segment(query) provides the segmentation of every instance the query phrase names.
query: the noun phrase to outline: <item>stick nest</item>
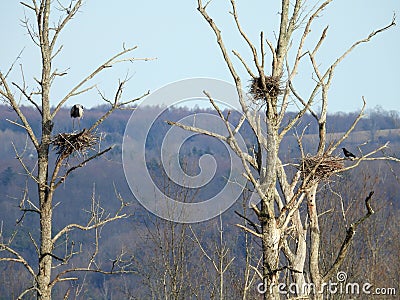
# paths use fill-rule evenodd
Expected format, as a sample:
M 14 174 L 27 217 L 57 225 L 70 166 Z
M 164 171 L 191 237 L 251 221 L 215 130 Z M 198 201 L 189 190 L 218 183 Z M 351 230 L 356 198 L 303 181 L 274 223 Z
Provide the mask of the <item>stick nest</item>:
M 282 94 L 283 92 L 280 85 L 280 78 L 275 76 L 265 76 L 265 85 L 266 89 L 264 91 L 261 78 L 259 77 L 254 78 L 251 80 L 250 89 L 249 91 L 255 100 L 264 100 L 268 96 L 272 97 L 276 97 Z
M 308 155 L 303 158 L 300 167 L 302 174 L 304 178 L 312 174 L 309 180 L 315 180 L 319 181 L 328 179 L 332 175 L 338 171 L 344 168 L 343 158 L 334 156 L 322 155 L 324 156 L 312 156 Z
M 67 157 L 76 151 L 82 154 L 86 154 L 88 150 L 95 150 L 94 147 L 99 142 L 99 138 L 95 133 L 89 132 L 86 128 L 80 132 L 68 133 L 58 133 L 52 141 L 53 148 L 59 156 Z

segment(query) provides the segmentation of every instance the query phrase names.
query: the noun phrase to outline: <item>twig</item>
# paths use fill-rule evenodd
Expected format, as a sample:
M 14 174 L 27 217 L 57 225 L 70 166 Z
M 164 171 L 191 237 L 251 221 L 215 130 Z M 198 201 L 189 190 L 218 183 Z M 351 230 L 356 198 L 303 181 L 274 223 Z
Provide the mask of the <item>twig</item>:
M 240 217 L 247 221 L 254 229 L 257 232 L 255 233 L 261 234 L 260 229 L 259 231 L 259 226 L 252 221 L 248 218 L 245 216 L 241 214 L 237 211 L 235 210 L 234 212 Z
M 257 237 L 262 238 L 262 234 L 252 230 L 241 224 L 234 224 L 238 227 L 256 236 Z
M 73 171 L 83 166 L 88 162 L 98 157 L 111 150 L 114 146 L 110 146 L 104 150 L 92 156 L 78 164 L 79 165 L 74 166 L 67 170 L 67 171 L 61 178 L 58 182 L 54 184 L 54 189 L 64 182 L 68 175 Z

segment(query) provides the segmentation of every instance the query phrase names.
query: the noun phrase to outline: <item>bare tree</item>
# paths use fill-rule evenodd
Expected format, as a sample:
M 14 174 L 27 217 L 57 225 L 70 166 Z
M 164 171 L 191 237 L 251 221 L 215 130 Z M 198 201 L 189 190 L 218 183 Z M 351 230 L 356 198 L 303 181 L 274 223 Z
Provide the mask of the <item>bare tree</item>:
M 178 223 L 160 218 L 153 215 L 147 214 L 144 223 L 144 228 L 137 228 L 132 237 L 138 243 L 136 252 L 143 253 L 143 255 L 134 255 L 135 268 L 143 282 L 143 286 L 139 290 L 136 286 L 129 293 L 141 298 L 164 299 L 186 299 L 194 297 L 201 299 L 204 292 L 201 287 L 207 285 L 202 282 L 204 274 L 204 270 L 197 266 L 199 259 L 198 255 L 195 250 L 197 244 L 190 238 L 191 234 L 188 224 Z M 185 203 L 197 202 L 198 192 L 174 184 L 174 181 L 161 171 L 161 176 L 156 181 L 156 185 L 162 190 L 163 194 Z M 185 172 L 189 172 L 192 167 L 185 161 L 182 166 Z M 176 207 L 172 206 L 167 208 L 171 216 L 175 214 Z M 162 168 L 160 163 L 157 168 Z
M 258 148 L 254 155 L 239 147 L 236 136 L 243 122 L 233 128 L 213 99 L 213 95 L 204 91 L 226 126 L 227 136 L 222 136 L 204 129 L 173 122 L 169 122 L 184 129 L 219 138 L 231 147 L 241 160 L 244 168 L 244 175 L 252 185 L 261 203 L 251 206 L 261 227 L 260 232 L 244 226 L 245 230 L 260 238 L 262 242 L 262 269 L 260 273 L 265 290 L 264 297 L 270 299 L 280 299 L 278 284 L 283 282 L 283 271 L 289 272 L 291 280 L 297 285 L 296 297 L 312 295 L 315 299 L 320 299 L 324 296 L 319 292 L 323 286 L 338 270 L 346 257 L 357 227 L 374 212 L 371 205 L 373 190 L 368 194 L 359 194 L 359 200 L 365 199 L 366 211 L 364 215 L 352 221 L 330 267 L 324 273 L 320 268 L 321 234 L 317 198 L 320 183 L 330 179 L 336 175 L 357 167 L 363 162 L 374 160 L 387 160 L 400 161 L 396 158 L 385 156 L 377 157 L 377 153 L 386 148 L 387 143 L 367 153 L 362 153 L 354 160 L 342 157 L 335 151 L 347 138 L 363 115 L 365 106 L 365 102 L 359 114 L 347 131 L 335 136 L 328 136 L 327 131 L 328 92 L 332 82 L 334 72 L 339 63 L 360 44 L 368 42 L 377 35 L 395 25 L 395 18 L 386 26 L 372 32 L 366 37 L 355 42 L 326 69 L 322 70 L 317 58 L 317 53 L 327 37 L 328 26 L 323 29 L 319 38 L 312 50 L 305 50 L 304 46 L 314 21 L 333 0 L 327 0 L 319 3 L 307 12 L 303 1 L 281 0 L 279 30 L 275 44 L 261 32 L 259 46 L 249 38 L 241 25 L 235 1 L 231 0 L 231 13 L 239 34 L 252 53 L 252 62 L 247 62 L 237 50 L 228 51 L 219 26 L 208 13 L 207 9 L 211 1 L 204 4 L 202 0 L 198 0 L 198 10 L 215 34 L 217 43 L 236 86 L 238 96 L 243 115 L 251 127 L 257 139 Z M 281 141 L 289 132 L 293 132 L 301 118 L 308 113 L 312 115 L 318 127 L 318 142 L 311 154 L 304 151 L 303 146 L 304 132 L 297 137 L 301 156 L 296 162 L 286 161 L 279 154 Z M 301 95 L 295 87 L 294 79 L 297 74 L 300 63 L 307 60 L 313 69 L 314 87 L 308 96 Z M 249 95 L 243 92 L 243 80 L 239 75 L 233 58 L 237 58 L 239 63 L 246 70 L 251 81 Z M 289 105 L 293 100 L 299 108 L 298 113 L 287 122 L 285 119 Z M 295 46 L 294 33 L 302 28 L 297 45 Z M 270 67 L 266 61 L 266 49 L 270 49 L 271 59 Z M 311 283 L 313 288 L 309 290 L 302 289 L 307 283 Z M 314 109 L 318 98 L 320 105 L 318 112 Z M 294 59 L 292 62 L 289 53 L 294 48 Z M 305 276 L 308 262 L 309 276 Z
M 53 287 L 58 283 L 77 279 L 76 274 L 80 272 L 98 272 L 106 274 L 126 272 L 123 254 L 116 258 L 108 271 L 96 264 L 96 257 L 99 250 L 99 231 L 105 224 L 129 216 L 123 211 L 127 203 L 116 193 L 121 205 L 114 213 L 106 213 L 99 203 L 94 193 L 92 199 L 92 206 L 87 224 L 69 224 L 57 232 L 53 232 L 53 201 L 55 190 L 63 183 L 70 174 L 96 158 L 108 152 L 113 147 L 101 148 L 101 136 L 97 133 L 98 126 L 114 111 L 132 103 L 147 94 L 134 99 L 122 100 L 122 94 L 128 78 L 120 80 L 113 99 L 109 99 L 100 93 L 101 98 L 110 105 L 106 112 L 88 128 L 78 132 L 53 134 L 54 119 L 60 110 L 69 100 L 90 90 L 96 88 L 96 84 L 89 85 L 93 78 L 103 71 L 119 63 L 136 61 L 140 59 L 127 56 L 137 47 L 125 48 L 103 63 L 69 90 L 63 98 L 58 100 L 53 109 L 50 100 L 50 93 L 54 80 L 65 75 L 68 71 L 59 71 L 53 65 L 55 57 L 60 54 L 63 46 L 58 46 L 58 38 L 65 27 L 76 15 L 82 5 L 82 1 L 55 1 L 46 0 L 40 1 L 34 0 L 20 3 L 34 14 L 35 22 L 31 23 L 27 17 L 22 21 L 33 43 L 39 48 L 41 55 L 41 74 L 36 80 L 36 89 L 28 89 L 21 67 L 23 83 L 10 82 L 8 78 L 13 67 L 6 73 L 0 72 L 0 93 L 2 100 L 14 110 L 19 120 L 13 123 L 25 130 L 37 153 L 37 171 L 29 168 L 20 152 L 16 149 L 16 156 L 28 176 L 38 185 L 38 205 L 28 199 L 22 200 L 20 206 L 24 216 L 27 212 L 38 214 L 40 221 L 40 239 L 31 238 L 37 252 L 37 263 L 30 262 L 14 249 L 10 240 L 0 235 L 0 261 L 16 262 L 23 265 L 32 278 L 32 286 L 23 291 L 18 298 L 36 291 L 38 299 L 51 299 Z M 84 231 L 93 230 L 95 237 L 95 248 L 87 265 L 82 267 L 68 266 L 69 259 L 80 252 L 68 238 L 70 232 L 77 229 Z M 20 106 L 19 98 L 25 100 L 35 107 L 41 120 L 41 132 L 35 132 Z M 66 252 L 60 257 L 54 254 L 56 245 L 62 243 Z M 51 158 L 53 148 L 58 154 L 53 166 Z
M 216 273 L 216 281 L 213 285 L 216 287 L 217 293 L 217 298 L 221 300 L 225 298 L 226 281 L 225 276 L 232 263 L 235 259 L 235 257 L 230 257 L 230 250 L 227 243 L 224 239 L 224 231 L 222 219 L 220 215 L 218 227 L 219 239 L 218 243 L 215 247 L 214 251 L 208 251 L 199 239 L 192 226 L 189 227 L 191 231 L 194 239 L 196 243 L 200 249 L 205 258 L 211 263 Z M 214 252 L 213 256 L 210 252 Z
M 324 212 L 319 215 L 321 234 L 321 244 L 325 245 L 320 250 L 320 266 L 323 271 L 329 270 L 332 263 L 336 258 L 336 249 L 340 248 L 347 230 L 353 221 L 361 217 L 364 213 L 364 203 L 358 201 L 360 193 L 367 194 L 371 189 L 375 191 L 374 197 L 379 200 L 374 202 L 374 216 L 358 228 L 359 238 L 354 240 L 353 246 L 349 250 L 348 254 L 340 268 L 340 272 L 345 272 L 347 282 L 372 283 L 375 287 L 394 286 L 396 281 L 397 267 L 396 250 L 399 246 L 392 242 L 399 234 L 395 227 L 399 220 L 395 217 L 396 212 L 386 193 L 389 188 L 382 189 L 383 184 L 389 187 L 387 169 L 378 167 L 386 164 L 383 162 L 374 162 L 362 166 L 349 172 L 335 182 L 331 182 L 322 186 L 319 198 L 319 208 Z M 325 293 L 327 299 L 346 299 L 350 295 L 331 295 Z M 357 177 L 357 181 L 351 180 Z
M 254 232 L 259 234 L 261 228 L 259 224 L 256 224 L 256 222 L 250 219 L 249 212 L 248 204 L 252 194 L 250 189 L 245 189 L 242 194 L 242 202 L 243 212 L 234 211 L 243 220 L 243 224 L 236 224 L 236 226 L 243 229 L 245 249 L 243 280 L 240 290 L 242 294 L 242 300 L 250 299 L 254 298 L 254 292 L 253 294 L 250 292 L 257 290 L 255 289 L 257 277 L 260 276 L 259 268 L 261 261 L 260 256 L 257 254 L 260 244 L 258 240 L 258 237 L 253 235 Z M 247 230 L 249 225 L 252 229 L 252 231 Z

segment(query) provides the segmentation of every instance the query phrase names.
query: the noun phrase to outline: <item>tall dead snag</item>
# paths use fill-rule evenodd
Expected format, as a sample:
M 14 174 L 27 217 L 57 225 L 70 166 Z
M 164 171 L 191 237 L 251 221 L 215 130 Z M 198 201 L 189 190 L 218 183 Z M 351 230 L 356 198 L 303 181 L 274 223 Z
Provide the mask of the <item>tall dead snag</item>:
M 110 106 L 106 113 L 89 128 L 79 133 L 63 133 L 53 136 L 53 121 L 59 111 L 71 98 L 84 93 L 97 86 L 88 86 L 91 80 L 102 71 L 122 62 L 133 62 L 139 58 L 127 57 L 136 47 L 124 49 L 102 64 L 76 85 L 61 99 L 56 104 L 55 108 L 51 108 L 50 97 L 50 92 L 54 79 L 63 76 L 66 72 L 60 72 L 53 66 L 54 58 L 61 53 L 62 47 L 58 46 L 58 37 L 68 22 L 74 18 L 82 5 L 82 0 L 70 1 L 65 5 L 60 1 L 53 2 L 49 0 L 38 1 L 33 0 L 20 3 L 35 15 L 35 23 L 30 23 L 27 17 L 22 21 L 32 41 L 40 49 L 41 57 L 41 74 L 36 81 L 37 87 L 33 90 L 29 90 L 24 80 L 21 84 L 9 81 L 8 76 L 11 70 L 6 73 L 0 72 L 0 94 L 3 101 L 10 105 L 20 119 L 18 125 L 25 129 L 37 153 L 37 174 L 26 165 L 22 156 L 17 153 L 17 157 L 25 171 L 38 186 L 38 206 L 31 203 L 29 208 L 22 208 L 24 212 L 36 212 L 40 219 L 40 241 L 32 240 L 37 250 L 37 263 L 30 263 L 8 243 L 1 238 L 0 250 L 1 256 L 0 261 L 20 262 L 31 275 L 33 284 L 22 293 L 20 298 L 28 293 L 36 291 L 38 299 L 51 299 L 52 289 L 56 283 L 63 281 L 76 280 L 76 277 L 68 277 L 68 273 L 85 271 L 98 272 L 108 274 L 127 271 L 123 268 L 122 256 L 116 259 L 112 270 L 100 270 L 94 262 L 98 251 L 93 252 L 92 258 L 86 267 L 65 268 L 70 258 L 80 252 L 73 248 L 73 244 L 68 244 L 68 234 L 72 229 L 87 230 L 94 230 L 97 237 L 97 230 L 106 223 L 123 218 L 127 216 L 122 210 L 125 206 L 124 201 L 117 195 L 122 205 L 116 212 L 105 217 L 99 208 L 99 203 L 93 195 L 92 213 L 87 224 L 69 224 L 58 232 L 54 233 L 52 228 L 53 198 L 56 188 L 62 184 L 70 173 L 85 165 L 89 161 L 109 151 L 112 147 L 99 151 L 99 141 L 96 129 L 113 111 L 140 99 L 122 100 L 122 92 L 127 80 L 120 80 L 114 99 L 110 100 L 101 95 Z M 28 102 L 36 107 L 41 119 L 41 133 L 35 133 L 20 107 L 19 102 L 20 95 Z M 53 254 L 57 240 L 64 238 L 66 242 L 67 250 L 64 257 L 59 257 Z M 81 161 L 74 165 L 70 165 L 69 157 L 76 152 L 86 152 Z M 59 155 L 54 166 L 50 164 L 49 158 L 53 146 Z M 61 271 L 57 274 L 57 267 L 62 266 Z M 33 265 L 39 265 L 36 271 Z M 97 251 L 98 238 L 95 242 Z M 97 145 L 96 149 L 92 148 Z
M 373 32 L 369 36 L 354 43 L 324 71 L 320 70 L 316 55 L 327 36 L 327 27 L 323 30 L 319 39 L 312 50 L 303 49 L 312 27 L 313 22 L 329 4 L 332 0 L 319 3 L 307 12 L 304 2 L 300 0 L 293 1 L 281 0 L 279 30 L 275 44 L 260 32 L 260 40 L 257 44 L 250 40 L 241 25 L 235 1 L 230 0 L 233 20 L 240 35 L 252 54 L 251 62 L 245 61 L 239 52 L 233 49 L 231 54 L 226 47 L 220 28 L 206 10 L 212 5 L 212 1 L 205 2 L 198 0 L 198 10 L 215 34 L 217 43 L 236 86 L 242 112 L 257 138 L 258 150 L 256 154 L 252 155 L 240 149 L 235 138 L 240 128 L 231 129 L 227 118 L 224 117 L 209 94 L 205 93 L 227 126 L 228 135 L 219 139 L 226 142 L 241 159 L 245 172 L 244 176 L 250 181 L 261 203 L 252 207 L 261 227 L 261 232 L 256 232 L 250 228 L 244 229 L 262 239 L 262 267 L 261 274 L 265 299 L 280 299 L 278 283 L 287 283 L 283 278 L 283 269 L 290 274 L 287 278 L 299 287 L 296 292 L 297 296 L 313 295 L 317 300 L 323 295 L 316 292 L 327 278 L 321 274 L 319 267 L 320 235 L 318 220 L 317 195 L 319 182 L 339 173 L 358 166 L 362 161 L 376 159 L 370 156 L 386 146 L 385 145 L 351 162 L 351 166 L 344 166 L 342 159 L 331 155 L 348 136 L 362 116 L 364 108 L 346 133 L 327 149 L 327 136 L 326 131 L 328 94 L 335 68 L 350 52 L 360 44 L 368 41 L 376 35 L 395 25 L 394 18 L 389 25 Z M 291 164 L 284 163 L 279 155 L 280 143 L 287 133 L 292 131 L 307 112 L 314 116 L 319 129 L 319 140 L 313 155 L 302 152 L 298 168 L 294 170 Z M 308 60 L 314 70 L 316 79 L 311 94 L 304 98 L 296 90 L 294 80 L 299 68 L 299 63 Z M 232 60 L 233 56 L 237 58 L 239 63 L 247 72 L 250 79 L 250 98 L 243 90 L 247 88 L 238 74 L 236 63 Z M 311 281 L 316 287 L 315 291 L 304 291 L 300 288 L 309 280 L 305 277 L 307 256 L 310 264 Z M 299 112 L 287 122 L 283 122 L 289 105 L 293 98 L 298 102 Z M 184 129 L 216 137 L 215 133 L 182 124 L 171 123 Z M 317 113 L 314 109 L 316 96 L 323 98 Z M 307 213 L 308 217 L 302 216 L 299 209 L 302 205 L 308 207 Z M 293 33 L 303 28 L 296 46 Z M 339 258 L 331 268 L 336 271 L 343 259 Z M 269 49 L 271 56 L 270 64 L 266 64 L 266 49 Z M 345 256 L 347 247 L 342 247 L 338 257 Z M 289 62 L 289 50 L 294 51 L 294 60 Z M 298 143 L 302 151 L 301 135 Z M 385 157 L 379 159 L 397 159 Z M 306 237 L 310 231 L 310 240 Z

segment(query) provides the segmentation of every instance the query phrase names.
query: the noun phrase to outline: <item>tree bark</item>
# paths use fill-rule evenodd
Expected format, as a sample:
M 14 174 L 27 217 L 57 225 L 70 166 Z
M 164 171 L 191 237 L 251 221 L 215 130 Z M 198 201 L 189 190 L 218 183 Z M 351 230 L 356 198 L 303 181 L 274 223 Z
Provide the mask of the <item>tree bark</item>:
M 297 291 L 296 292 L 297 296 L 306 296 L 307 292 L 303 288 L 306 282 L 304 275 L 304 269 L 307 251 L 306 232 L 302 225 L 299 211 L 297 211 L 293 217 L 293 222 L 296 226 L 297 240 L 297 246 L 293 261 L 290 262 L 293 270 L 292 272 L 293 276 L 293 280 L 297 287 Z
M 320 235 L 320 231 L 318 219 L 318 215 L 316 203 L 316 195 L 318 184 L 314 184 L 306 193 L 307 200 L 308 212 L 310 219 L 310 263 L 310 270 L 311 280 L 314 285 L 314 291 L 314 295 L 313 299 L 318 300 L 323 299 L 323 295 L 321 292 L 322 283 L 322 279 L 321 274 L 319 268 L 319 257 Z
M 39 270 L 37 278 L 38 292 L 38 299 L 43 300 L 51 300 L 51 286 L 50 286 L 52 266 L 52 252 L 53 248 L 52 235 L 52 209 L 53 187 L 49 185 L 48 176 L 49 178 L 49 149 L 51 140 L 52 122 L 50 108 L 51 64 L 51 49 L 49 39 L 49 21 L 51 2 L 50 0 L 46 0 L 40 4 L 44 5 L 42 18 L 38 20 L 40 44 L 42 59 L 41 97 L 42 111 L 42 133 L 40 147 L 38 153 L 38 185 L 40 209 L 40 243 Z
M 41 244 L 40 248 L 39 265 L 39 272 L 37 277 L 38 293 L 38 299 L 42 300 L 46 300 L 51 299 L 51 288 L 50 283 L 51 277 L 52 257 L 51 255 L 53 247 L 51 236 L 52 228 L 52 216 L 51 197 L 47 197 L 48 193 L 41 191 L 40 194 L 41 209 L 40 226 Z
M 267 144 L 266 169 L 265 175 L 261 175 L 261 185 L 265 193 L 265 199 L 263 200 L 261 208 L 260 223 L 262 227 L 262 240 L 263 262 L 263 275 L 265 288 L 267 288 L 267 293 L 264 293 L 264 299 L 280 299 L 277 283 L 278 284 L 277 272 L 279 261 L 279 245 L 281 234 L 275 216 L 274 208 L 276 181 L 276 172 L 278 157 L 278 132 L 275 122 L 276 124 L 275 114 L 276 106 L 272 105 L 273 99 L 269 99 L 267 115 Z
M 277 226 L 275 218 L 270 218 L 263 223 L 262 230 L 262 240 L 263 262 L 263 267 L 264 289 L 267 291 L 264 294 L 264 299 L 280 299 L 278 288 L 278 283 L 277 271 L 279 260 L 279 250 L 280 232 Z
M 51 129 L 44 123 L 42 131 L 42 140 L 39 152 L 38 167 L 38 185 L 40 209 L 40 245 L 39 266 L 39 270 L 37 278 L 38 292 L 38 299 L 46 300 L 51 298 L 51 289 L 50 285 L 52 265 L 52 258 L 51 254 L 53 249 L 52 234 L 52 204 L 53 192 L 52 187 L 48 185 L 48 166 L 50 135 Z

